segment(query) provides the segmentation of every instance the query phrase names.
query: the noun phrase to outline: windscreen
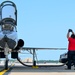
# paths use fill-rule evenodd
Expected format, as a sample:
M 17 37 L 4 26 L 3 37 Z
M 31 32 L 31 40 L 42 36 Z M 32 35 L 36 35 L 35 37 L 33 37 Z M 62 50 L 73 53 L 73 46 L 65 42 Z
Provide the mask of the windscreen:
M 7 18 L 13 18 L 15 21 L 15 8 L 13 6 L 9 5 L 5 6 L 2 8 L 2 19 Z

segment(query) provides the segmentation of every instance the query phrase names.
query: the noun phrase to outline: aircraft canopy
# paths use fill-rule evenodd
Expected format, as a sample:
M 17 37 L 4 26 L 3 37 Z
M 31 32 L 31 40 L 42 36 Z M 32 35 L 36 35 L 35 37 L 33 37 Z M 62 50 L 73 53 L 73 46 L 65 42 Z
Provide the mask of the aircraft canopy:
M 9 1 L 7 1 L 3 2 L 0 6 L 0 19 L 1 25 L 6 24 L 10 24 L 17 25 L 17 11 L 16 6 L 13 2 Z

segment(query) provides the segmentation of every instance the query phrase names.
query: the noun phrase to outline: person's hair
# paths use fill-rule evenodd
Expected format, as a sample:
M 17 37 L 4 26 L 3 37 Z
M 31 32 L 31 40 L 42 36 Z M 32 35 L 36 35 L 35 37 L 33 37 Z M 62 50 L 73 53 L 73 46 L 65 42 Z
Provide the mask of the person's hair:
M 75 35 L 73 34 L 72 33 L 71 38 L 74 38 L 75 40 Z

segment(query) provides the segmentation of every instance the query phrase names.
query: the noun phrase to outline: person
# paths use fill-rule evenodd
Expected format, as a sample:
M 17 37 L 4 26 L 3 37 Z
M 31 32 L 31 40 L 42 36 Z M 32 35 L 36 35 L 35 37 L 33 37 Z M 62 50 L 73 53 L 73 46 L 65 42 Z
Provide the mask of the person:
M 75 68 L 75 35 L 72 29 L 69 29 L 67 34 L 68 44 L 68 60 L 67 69 L 71 69 L 71 65 L 73 62 Z M 70 35 L 71 32 L 71 37 Z

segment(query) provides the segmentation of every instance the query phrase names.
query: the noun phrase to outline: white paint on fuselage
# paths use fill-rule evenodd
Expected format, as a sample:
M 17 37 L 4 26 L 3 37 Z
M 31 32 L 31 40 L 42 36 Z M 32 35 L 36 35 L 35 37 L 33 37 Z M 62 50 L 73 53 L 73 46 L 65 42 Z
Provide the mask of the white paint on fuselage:
M 0 33 L 0 41 L 4 38 L 5 34 L 9 40 L 10 39 L 15 42 L 16 42 L 15 47 L 17 46 L 18 38 L 17 39 L 17 34 L 16 30 L 11 31 L 9 30 L 1 30 Z M 2 46 L 0 43 L 0 48 Z M 11 46 L 12 44 L 11 43 L 13 42 L 10 42 Z M 2 43 L 4 43 L 3 41 Z
M 9 32 L 6 34 L 2 33 L 4 32 L 2 30 L 0 33 L 0 41 L 3 37 L 4 38 L 5 35 L 10 39 L 11 39 L 15 41 L 17 41 L 17 32 L 14 31 L 10 32 Z

